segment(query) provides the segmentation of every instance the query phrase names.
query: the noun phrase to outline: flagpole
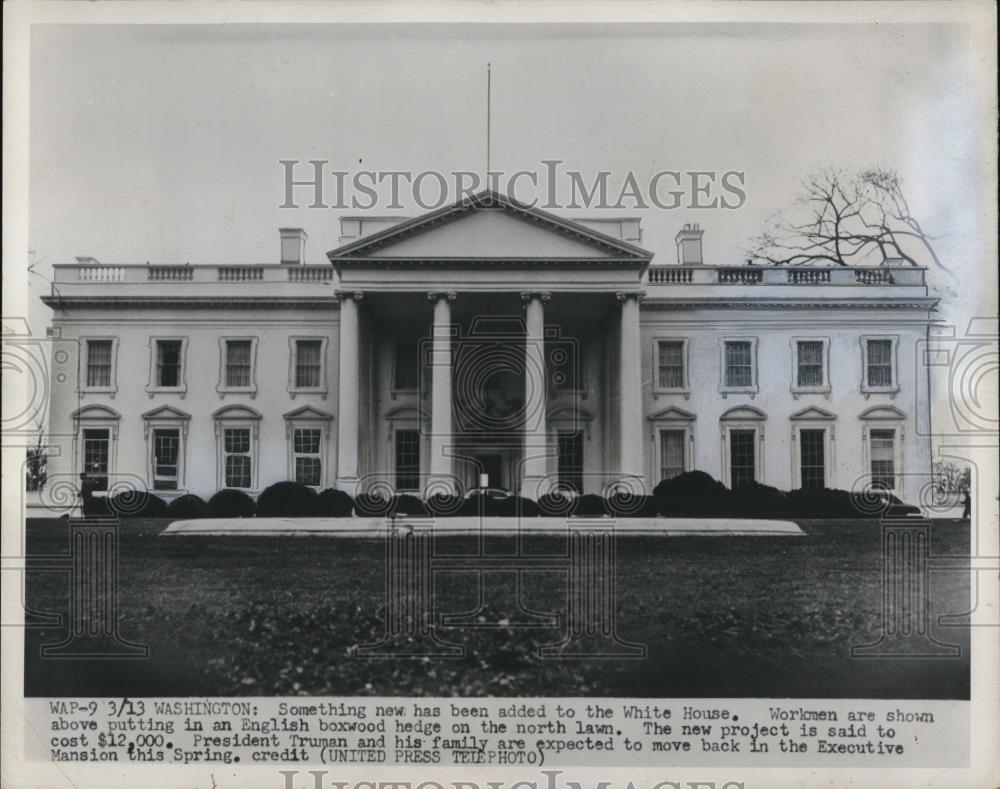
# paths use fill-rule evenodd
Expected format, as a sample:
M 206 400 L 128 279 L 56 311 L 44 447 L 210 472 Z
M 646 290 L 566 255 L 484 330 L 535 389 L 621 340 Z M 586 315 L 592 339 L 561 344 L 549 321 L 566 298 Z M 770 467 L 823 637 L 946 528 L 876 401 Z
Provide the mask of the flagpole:
M 487 189 L 489 182 L 489 175 L 491 163 L 491 65 L 489 62 L 487 65 L 486 128 L 486 167 L 485 178 Z

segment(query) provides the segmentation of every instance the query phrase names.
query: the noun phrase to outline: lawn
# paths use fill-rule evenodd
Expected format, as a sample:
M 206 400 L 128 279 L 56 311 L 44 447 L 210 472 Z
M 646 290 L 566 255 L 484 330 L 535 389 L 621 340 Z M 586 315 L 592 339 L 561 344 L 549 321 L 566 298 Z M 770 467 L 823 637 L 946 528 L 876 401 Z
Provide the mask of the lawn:
M 647 646 L 645 659 L 557 660 L 538 658 L 537 646 L 560 641 L 560 630 L 528 627 L 438 628 L 441 638 L 465 647 L 464 658 L 368 659 L 352 656 L 356 645 L 377 642 L 384 632 L 384 544 L 374 539 L 158 536 L 166 521 L 122 521 L 120 545 L 120 633 L 125 639 L 150 645 L 149 660 L 115 661 L 46 660 L 39 657 L 41 645 L 62 642 L 66 630 L 54 626 L 27 630 L 25 682 L 28 696 L 143 695 L 502 695 L 684 697 L 969 698 L 968 631 L 935 626 L 937 614 L 969 610 L 969 578 L 962 572 L 931 572 L 931 632 L 941 641 L 962 646 L 961 659 L 851 659 L 850 646 L 877 641 L 881 628 L 880 527 L 875 521 L 803 521 L 807 537 L 636 537 L 619 539 L 617 612 L 619 637 Z M 67 575 L 56 572 L 28 572 L 25 595 L 30 610 L 61 613 L 67 610 Z M 565 575 L 552 571 L 526 573 L 521 598 L 530 610 L 563 611 L 566 597 Z M 477 588 L 468 574 L 445 572 L 434 579 L 438 611 L 461 612 L 477 608 Z M 66 521 L 37 521 L 28 522 L 28 556 L 66 552 L 69 544 Z M 931 555 L 968 555 L 968 522 L 934 521 L 931 536 Z M 559 538 L 533 538 L 524 549 L 534 555 L 563 548 Z M 515 612 L 488 600 L 484 622 L 508 622 Z M 451 538 L 444 550 L 458 549 L 461 538 Z

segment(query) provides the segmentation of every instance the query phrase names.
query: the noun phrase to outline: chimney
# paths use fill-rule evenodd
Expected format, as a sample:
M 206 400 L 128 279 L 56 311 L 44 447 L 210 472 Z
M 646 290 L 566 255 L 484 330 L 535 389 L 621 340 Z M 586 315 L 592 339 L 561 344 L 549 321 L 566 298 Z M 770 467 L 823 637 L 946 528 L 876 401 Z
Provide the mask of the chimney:
M 294 265 L 304 265 L 304 253 L 305 243 L 307 236 L 306 232 L 300 228 L 279 228 L 279 232 L 281 241 L 281 264 Z
M 703 265 L 702 244 L 702 238 L 704 231 L 700 229 L 699 223 L 685 224 L 682 230 L 678 232 L 675 238 L 678 255 L 678 265 Z

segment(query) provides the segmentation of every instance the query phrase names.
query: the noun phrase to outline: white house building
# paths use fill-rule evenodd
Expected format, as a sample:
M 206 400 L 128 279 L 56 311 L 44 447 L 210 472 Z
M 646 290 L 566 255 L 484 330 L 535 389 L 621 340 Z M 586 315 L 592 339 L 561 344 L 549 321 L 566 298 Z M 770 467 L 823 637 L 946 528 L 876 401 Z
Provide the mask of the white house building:
M 489 484 L 536 498 L 556 484 L 598 494 L 616 483 L 653 485 L 686 470 L 702 469 L 732 487 L 751 480 L 782 488 L 884 486 L 907 498 L 912 473 L 931 469 L 926 368 L 918 356 L 935 306 L 919 267 L 797 268 L 710 265 L 702 260 L 702 229 L 686 225 L 677 235 L 677 249 L 655 254 L 642 248 L 638 219 L 571 221 L 488 192 L 413 219 L 343 218 L 341 245 L 320 265 L 305 265 L 305 231 L 281 229 L 281 262 L 271 265 L 107 265 L 86 257 L 56 268 L 51 296 L 53 342 L 49 474 L 92 475 L 100 488 L 145 486 L 167 499 L 188 492 L 206 497 L 225 487 L 256 493 L 276 481 L 291 479 L 319 488 L 468 491 L 488 475 Z

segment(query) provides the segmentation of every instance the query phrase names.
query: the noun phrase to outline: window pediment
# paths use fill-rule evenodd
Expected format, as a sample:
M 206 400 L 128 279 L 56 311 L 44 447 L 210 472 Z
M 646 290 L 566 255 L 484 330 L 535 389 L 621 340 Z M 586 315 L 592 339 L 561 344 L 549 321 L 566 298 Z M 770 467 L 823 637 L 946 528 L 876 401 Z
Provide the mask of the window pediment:
M 793 421 L 832 421 L 837 419 L 836 415 L 817 407 L 808 407 L 793 414 L 789 417 Z
M 880 420 L 889 420 L 898 421 L 906 419 L 906 413 L 893 406 L 886 406 L 874 406 L 866 410 L 859 415 L 859 419 L 867 421 Z
M 243 405 L 232 405 L 225 406 L 215 411 L 212 415 L 213 420 L 234 419 L 259 421 L 262 418 L 260 413 L 254 409 Z
M 72 414 L 73 420 L 120 420 L 120 414 L 112 408 L 101 405 L 88 405 L 76 410 Z
M 168 405 L 164 405 L 141 414 L 143 420 L 168 420 L 189 421 L 192 415 Z
M 695 414 L 675 406 L 671 406 L 654 413 L 647 417 L 648 421 L 652 422 L 667 421 L 693 421 L 697 418 Z
M 720 417 L 720 421 L 764 421 L 768 418 L 764 412 L 756 408 L 749 406 L 738 406 L 730 409 L 723 413 Z
M 580 421 L 589 422 L 594 419 L 594 415 L 590 412 L 584 409 L 566 406 L 554 409 L 548 412 L 547 416 L 547 420 L 551 422 L 564 422 L 568 421 L 573 422 L 578 422 Z
M 389 420 L 429 420 L 429 414 L 424 410 L 415 406 L 409 405 L 401 405 L 391 409 L 385 413 L 385 418 Z
M 332 414 L 310 406 L 304 406 L 293 410 L 284 414 L 283 417 L 286 421 L 296 420 L 332 421 L 334 418 Z

